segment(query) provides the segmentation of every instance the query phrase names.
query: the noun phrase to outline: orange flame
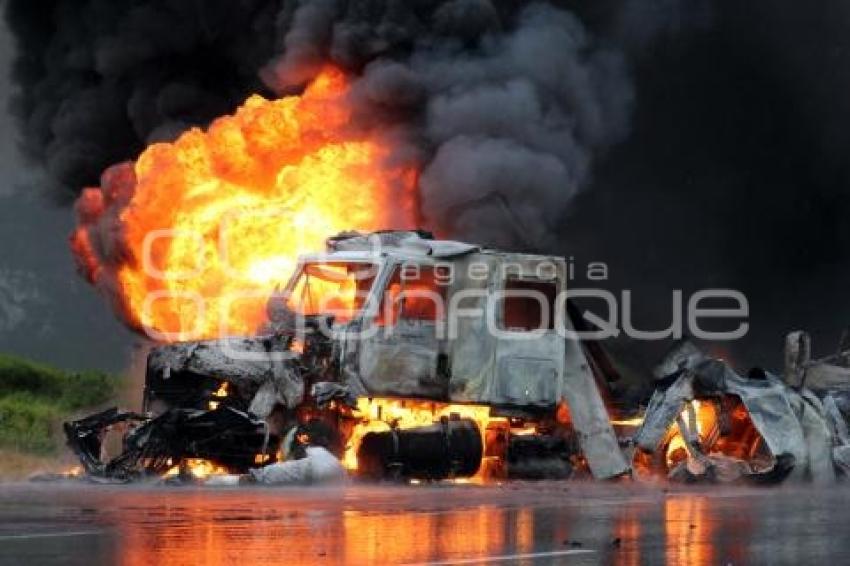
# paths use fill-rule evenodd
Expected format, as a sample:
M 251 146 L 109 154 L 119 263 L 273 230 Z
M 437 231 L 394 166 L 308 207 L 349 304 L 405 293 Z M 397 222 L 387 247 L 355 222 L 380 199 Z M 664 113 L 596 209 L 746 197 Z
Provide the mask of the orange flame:
M 477 483 L 483 482 L 488 471 L 486 451 L 488 427 L 494 426 L 508 429 L 510 426 L 506 418 L 492 416 L 490 406 L 467 404 L 449 404 L 409 399 L 383 398 L 368 398 L 362 397 L 357 399 L 356 423 L 349 438 L 342 460 L 343 466 L 350 471 L 358 469 L 357 452 L 364 436 L 370 432 L 380 432 L 389 430 L 391 426 L 402 430 L 430 425 L 439 421 L 441 417 L 448 417 L 453 414 L 459 417 L 475 421 L 482 436 L 482 443 L 485 447 L 485 457 L 477 474 L 471 480 Z M 530 430 L 510 430 L 514 434 L 521 434 L 535 432 Z
M 390 147 L 377 136 L 351 130 L 347 79 L 341 71 L 328 67 L 299 95 L 270 101 L 254 94 L 233 115 L 219 118 L 205 131 L 195 128 L 181 135 L 174 143 L 155 143 L 145 150 L 134 165 L 117 166 L 104 174 L 103 187 L 86 189 L 77 204 L 81 224 L 70 241 L 82 271 L 96 284 L 112 269 L 119 306 L 132 326 L 152 330 L 168 341 L 253 333 L 263 323 L 266 297 L 290 275 L 298 253 L 322 249 L 325 237 L 346 229 L 408 228 L 414 224 L 416 172 L 412 167 L 388 164 Z M 91 231 L 104 228 L 105 209 L 115 208 L 124 256 L 117 266 L 105 267 L 96 254 Z
M 196 479 L 202 480 L 214 475 L 220 475 L 228 473 L 227 469 L 208 460 L 200 459 L 187 459 L 178 464 L 173 466 L 163 474 L 163 478 L 168 478 L 178 476 L 181 472 L 187 474 Z
M 228 388 L 229 382 L 223 381 L 219 387 L 212 395 L 216 400 L 210 400 L 208 403 L 208 409 L 213 410 L 217 409 L 220 403 L 220 400 L 228 396 Z
M 666 452 L 666 457 L 667 465 L 670 466 L 678 459 L 684 458 L 687 453 L 686 445 L 686 441 L 675 422 L 669 429 L 668 434 L 670 437 Z M 695 415 L 696 421 L 696 430 L 692 432 L 702 440 L 708 424 L 705 410 L 701 410 L 704 406 L 710 409 L 710 405 L 703 405 L 697 399 L 689 403 Z M 689 410 L 686 406 L 681 413 L 680 416 L 684 423 L 690 426 Z

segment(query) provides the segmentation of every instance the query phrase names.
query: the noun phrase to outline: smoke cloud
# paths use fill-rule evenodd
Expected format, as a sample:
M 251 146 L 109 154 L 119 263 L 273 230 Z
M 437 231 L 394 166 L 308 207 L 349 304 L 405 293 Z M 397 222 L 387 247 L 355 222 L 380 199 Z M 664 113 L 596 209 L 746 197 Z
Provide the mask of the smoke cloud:
M 136 3 L 124 9 L 108 2 L 54 2 L 52 10 L 35 12 L 26 2 L 12 2 L 7 15 L 22 47 L 17 76 L 23 89 L 17 104 L 30 154 L 42 159 L 57 185 L 72 193 L 96 183 L 108 165 L 135 157 L 147 143 L 171 139 L 191 125 L 202 125 L 236 107 L 252 90 L 281 95 L 296 92 L 329 62 L 358 75 L 351 98 L 360 127 L 395 137 L 396 159 L 416 162 L 421 169 L 421 214 L 423 223 L 444 234 L 482 240 L 493 245 L 517 245 L 515 233 L 501 229 L 508 221 L 535 246 L 550 237 L 559 214 L 587 183 L 595 154 L 624 137 L 631 108 L 632 88 L 621 53 L 594 40 L 575 16 L 551 5 L 464 0 L 421 2 L 387 2 L 317 0 L 309 2 L 201 2 L 184 5 L 155 1 Z M 448 208 L 456 212 L 450 223 L 445 220 Z
M 302 4 L 294 10 L 284 10 L 279 26 L 284 38 L 283 54 L 264 69 L 264 76 L 279 92 L 312 76 L 327 60 L 360 72 L 352 98 L 363 126 L 392 133 L 398 158 L 421 161 L 420 198 L 423 224 L 449 236 L 479 240 L 495 246 L 541 245 L 551 238 L 556 220 L 588 180 L 594 155 L 622 138 L 627 131 L 633 92 L 622 54 L 593 40 L 579 20 L 570 13 L 542 3 L 500 10 L 488 0 L 452 0 L 424 5 L 388 2 L 380 10 L 368 9 L 375 4 L 364 2 L 319 2 Z
M 217 116 L 229 111 L 253 91 L 265 91 L 257 73 L 273 54 L 275 3 L 263 0 L 184 2 L 153 1 L 129 2 L 56 0 L 36 3 L 14 0 L 7 3 L 6 19 L 17 40 L 17 55 L 13 75 L 21 89 L 13 108 L 19 119 L 26 153 L 47 169 L 53 184 L 51 195 L 67 203 L 85 186 L 97 185 L 101 174 L 107 166 L 134 157 L 150 142 L 168 140 L 191 125 L 205 125 Z

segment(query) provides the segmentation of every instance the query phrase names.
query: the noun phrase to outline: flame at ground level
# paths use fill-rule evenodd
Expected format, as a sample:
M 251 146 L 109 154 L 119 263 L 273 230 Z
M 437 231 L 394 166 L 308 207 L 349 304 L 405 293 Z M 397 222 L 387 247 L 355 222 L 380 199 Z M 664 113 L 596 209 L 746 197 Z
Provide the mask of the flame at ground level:
M 744 404 L 735 395 L 722 398 L 695 400 L 686 403 L 679 417 L 684 429 L 677 421 L 671 424 L 662 443 L 665 471 L 670 471 L 677 465 L 687 461 L 693 457 L 692 450 L 699 449 L 705 456 L 722 456 L 762 466 L 766 465 L 761 450 L 764 446 L 763 439 L 754 425 Z M 639 458 L 634 462 L 636 466 L 646 472 L 647 462 Z M 697 446 L 689 446 L 687 437 L 691 437 Z
M 412 167 L 387 164 L 391 148 L 377 136 L 351 130 L 347 101 L 348 81 L 340 71 L 328 68 L 299 95 L 270 101 L 254 95 L 233 115 L 219 118 L 205 131 L 195 128 L 183 134 L 174 142 L 150 145 L 134 164 L 122 164 L 105 172 L 101 187 L 85 189 L 77 204 L 79 224 L 70 241 L 79 266 L 90 281 L 115 294 L 115 303 L 131 326 L 149 331 L 159 340 L 184 340 L 255 332 L 264 320 L 266 297 L 291 273 L 297 254 L 322 249 L 325 237 L 346 229 L 408 228 L 414 225 L 416 172 Z
M 389 398 L 368 398 L 362 397 L 357 399 L 356 421 L 346 444 L 342 460 L 343 466 L 350 471 L 356 471 L 358 467 L 357 453 L 364 436 L 371 432 L 383 432 L 395 428 L 403 430 L 426 426 L 439 422 L 442 417 L 468 419 L 475 422 L 481 434 L 484 453 L 481 465 L 477 473 L 469 481 L 480 483 L 486 480 L 493 471 L 491 467 L 496 466 L 504 456 L 503 451 L 494 451 L 493 446 L 488 444 L 494 433 L 519 435 L 524 434 L 532 434 L 537 431 L 533 423 L 524 423 L 518 426 L 505 417 L 492 416 L 490 406 L 467 404 L 453 404 L 409 399 Z
M 226 468 L 208 460 L 191 458 L 182 461 L 168 469 L 163 475 L 163 479 L 181 475 L 188 476 L 198 480 L 203 480 L 214 475 L 220 475 L 229 473 Z

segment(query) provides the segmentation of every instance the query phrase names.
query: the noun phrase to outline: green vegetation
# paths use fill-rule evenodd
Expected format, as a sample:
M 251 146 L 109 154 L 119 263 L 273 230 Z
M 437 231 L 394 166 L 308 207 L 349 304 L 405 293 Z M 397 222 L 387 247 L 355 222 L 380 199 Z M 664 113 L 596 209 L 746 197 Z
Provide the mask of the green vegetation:
M 64 442 L 61 427 L 62 421 L 76 412 L 103 404 L 113 398 L 117 390 L 118 381 L 115 377 L 99 372 L 88 372 L 71 373 L 16 357 L 0 354 L 0 448 L 43 455 L 54 454 Z

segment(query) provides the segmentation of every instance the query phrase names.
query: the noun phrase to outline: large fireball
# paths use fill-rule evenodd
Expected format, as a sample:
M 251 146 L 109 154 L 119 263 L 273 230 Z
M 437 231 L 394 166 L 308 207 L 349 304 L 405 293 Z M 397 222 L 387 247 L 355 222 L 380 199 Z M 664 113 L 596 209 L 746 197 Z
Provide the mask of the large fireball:
M 81 269 L 92 282 L 110 291 L 129 324 L 168 341 L 253 333 L 263 323 L 265 298 L 291 274 L 297 254 L 322 248 L 325 237 L 346 229 L 410 228 L 414 222 L 414 169 L 388 165 L 390 148 L 377 137 L 349 129 L 348 82 L 340 71 L 330 68 L 319 75 L 301 95 L 269 101 L 255 94 L 233 115 L 219 118 L 205 131 L 195 128 L 184 133 L 174 142 L 149 145 L 134 164 L 121 164 L 104 173 L 101 187 L 86 189 L 78 202 L 79 226 L 70 240 Z M 96 249 L 93 241 L 114 241 L 114 250 Z

